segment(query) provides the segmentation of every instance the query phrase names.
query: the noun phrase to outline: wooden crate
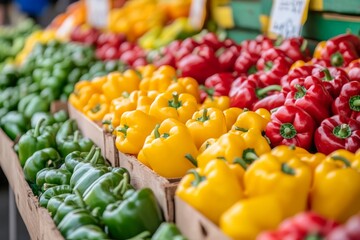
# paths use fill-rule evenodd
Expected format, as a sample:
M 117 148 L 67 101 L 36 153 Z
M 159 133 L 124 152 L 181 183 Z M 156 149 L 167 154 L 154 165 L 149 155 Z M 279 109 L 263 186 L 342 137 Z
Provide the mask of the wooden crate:
M 13 143 L 0 128 L 0 161 L 1 167 L 6 176 L 11 187 L 14 193 L 14 196 L 18 210 L 25 224 L 31 238 L 31 239 L 52 240 L 64 239 L 58 230 L 47 210 L 39 206 L 38 200 L 34 195 L 25 178 L 17 156 L 13 149 Z
M 159 175 L 136 159 L 134 156 L 129 155 L 119 152 L 119 159 L 120 167 L 124 167 L 129 171 L 131 178 L 131 184 L 136 188 L 148 188 L 152 189 L 163 212 L 166 221 L 175 222 L 175 208 L 174 197 L 177 186 L 181 178 L 169 179 L 165 178 Z
M 196 210 L 191 206 L 179 198 L 175 196 L 176 214 L 176 223 L 182 234 L 190 240 L 230 240 L 230 238 L 223 233 L 217 225 L 216 225 Z
M 110 133 L 104 132 L 104 140 L 105 156 L 111 164 L 111 165 L 116 167 L 120 166 L 119 161 L 119 154 L 117 149 L 115 143 L 116 136 L 115 136 Z

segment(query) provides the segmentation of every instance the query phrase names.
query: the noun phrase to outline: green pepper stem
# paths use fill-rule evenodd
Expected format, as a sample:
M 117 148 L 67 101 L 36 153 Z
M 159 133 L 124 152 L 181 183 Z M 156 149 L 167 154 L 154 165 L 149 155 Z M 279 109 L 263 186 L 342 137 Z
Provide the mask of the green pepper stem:
M 295 175 L 295 170 L 286 163 L 282 163 L 281 166 L 281 171 L 286 174 L 291 175 Z
M 143 232 L 142 232 L 139 234 L 129 239 L 126 240 L 141 240 L 146 239 L 151 236 L 151 233 L 149 231 L 145 231 Z
M 292 125 L 294 124 L 289 123 L 285 123 L 280 126 L 280 134 L 283 138 L 288 139 L 290 139 L 296 136 L 297 132 L 294 126 Z
M 90 150 L 85 159 L 83 160 L 86 162 L 90 160 L 94 154 L 96 149 L 96 147 L 97 146 L 93 145 Z
M 77 190 L 74 190 L 75 194 L 79 199 L 80 207 L 86 209 L 86 203 L 85 203 L 81 194 L 79 191 L 80 190 L 75 189 Z
M 306 235 L 304 239 L 305 240 L 323 240 L 324 238 L 318 234 L 314 233 L 313 233 Z
M 234 164 L 238 164 L 245 170 L 247 170 L 247 165 L 245 161 L 241 158 L 240 157 L 236 157 L 233 162 Z
M 282 89 L 283 88 L 279 85 L 272 85 L 268 86 L 264 88 L 256 90 L 256 94 L 258 98 L 262 98 L 266 96 L 268 92 L 273 91 L 281 91 Z
M 76 142 L 80 139 L 79 138 L 80 135 L 78 130 L 77 129 L 74 133 L 73 142 Z
M 303 53 L 305 52 L 308 45 L 308 41 L 305 39 L 304 38 L 303 42 L 300 47 L 300 51 Z
M 343 139 L 344 139 L 348 138 L 351 134 L 352 132 L 350 126 L 347 124 L 343 124 L 336 126 L 333 131 L 333 134 L 337 137 Z
M 129 127 L 128 125 L 124 125 L 124 127 L 121 127 L 117 128 L 117 131 L 123 133 L 125 138 L 126 136 L 127 138 L 127 131 Z
M 176 91 L 172 93 L 173 99 L 169 101 L 169 106 L 177 109 L 177 108 L 181 107 L 181 101 L 179 101 L 179 95 Z
M 185 158 L 191 162 L 195 167 L 198 167 L 198 165 L 197 161 L 192 155 L 188 153 L 188 154 L 185 155 Z
M 200 118 L 197 118 L 197 121 L 204 122 L 208 120 L 209 120 L 209 116 L 207 115 L 208 111 L 206 107 L 205 109 L 204 107 L 202 115 Z
M 90 159 L 90 163 L 94 165 L 97 164 L 98 161 L 100 156 L 100 151 L 102 151 L 98 148 L 96 148 L 95 152 L 91 160 Z
M 154 134 L 155 138 L 159 138 L 160 136 L 159 127 L 160 129 L 160 124 L 156 124 L 155 128 L 154 129 Z
M 328 81 L 332 81 L 333 79 L 333 78 L 329 70 L 330 69 L 325 68 L 321 71 L 323 72 L 325 76 L 324 76 L 323 80 Z
M 35 137 L 35 138 L 39 136 L 40 134 L 40 129 L 42 124 L 45 120 L 45 118 L 41 118 L 37 123 L 34 130 L 33 137 Z
M 336 67 L 340 67 L 342 66 L 344 62 L 344 58 L 340 52 L 335 52 L 337 53 L 332 54 L 330 58 L 331 65 Z
M 235 127 L 234 129 L 237 131 L 246 132 L 248 132 L 248 129 L 243 128 L 236 126 Z
M 289 149 L 291 150 L 295 150 L 296 149 L 296 145 L 295 144 L 291 144 L 290 146 L 289 144 Z
M 296 99 L 299 99 L 305 96 L 307 91 L 305 87 L 300 85 L 301 84 L 295 84 L 295 88 L 297 89 L 297 93 L 296 91 L 294 98 Z
M 249 75 L 254 74 L 258 71 L 256 65 L 252 65 L 248 70 L 247 73 Z
M 265 72 L 266 72 L 270 71 L 273 67 L 273 62 L 269 61 L 265 62 L 265 70 L 264 68 Z
M 120 182 L 118 186 L 114 189 L 114 193 L 117 195 L 123 196 L 127 189 L 127 187 L 130 182 L 129 174 L 125 173 L 123 174 L 123 178 Z
M 346 158 L 345 157 L 336 155 L 337 156 L 332 156 L 331 159 L 337 161 L 342 161 L 346 167 L 351 167 L 351 162 Z
M 205 176 L 201 176 L 195 169 L 192 169 L 188 171 L 187 174 L 193 174 L 195 178 L 192 182 L 192 184 L 191 182 L 192 186 L 197 187 L 202 181 L 206 180 L 206 177 Z
M 204 91 L 209 97 L 213 97 L 215 92 L 214 88 L 209 88 L 203 85 L 200 85 L 200 89 Z
M 246 163 L 250 164 L 257 159 L 258 159 L 258 155 L 256 154 L 254 149 L 252 148 L 248 148 L 244 150 L 243 153 L 242 157 Z
M 349 105 L 351 110 L 359 112 L 360 110 L 360 95 L 354 95 L 356 96 L 352 96 L 349 100 Z
M 121 96 L 122 94 L 122 97 L 127 98 L 129 98 L 130 94 L 126 91 L 122 92 Z

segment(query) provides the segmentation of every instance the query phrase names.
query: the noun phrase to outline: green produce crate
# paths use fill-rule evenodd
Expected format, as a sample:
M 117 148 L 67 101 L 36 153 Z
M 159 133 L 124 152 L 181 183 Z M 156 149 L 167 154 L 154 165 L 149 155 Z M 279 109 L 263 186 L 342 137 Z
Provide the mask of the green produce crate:
M 255 30 L 260 30 L 261 28 L 260 22 L 259 18 L 262 11 L 262 7 L 261 0 L 239 0 L 237 1 L 231 1 L 230 5 L 231 5 L 234 24 L 236 28 L 237 27 Z
M 235 28 L 226 31 L 227 33 L 227 37 L 231 38 L 232 39 L 238 43 L 242 42 L 243 40 L 252 39 L 253 39 L 260 34 L 262 34 L 258 31 L 252 31 L 244 29 Z
M 350 14 L 360 14 L 360 0 L 311 0 L 310 3 L 310 9 L 314 11 L 319 11 L 332 12 Z

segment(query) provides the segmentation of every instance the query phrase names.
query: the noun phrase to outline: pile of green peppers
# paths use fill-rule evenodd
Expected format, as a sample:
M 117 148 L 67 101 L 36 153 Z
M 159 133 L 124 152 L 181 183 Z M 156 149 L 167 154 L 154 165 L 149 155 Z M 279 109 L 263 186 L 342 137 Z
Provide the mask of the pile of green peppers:
M 20 136 L 30 128 L 29 121 L 34 114 L 38 112 L 49 112 L 51 103 L 57 100 L 61 100 L 66 101 L 69 95 L 73 92 L 75 84 L 80 80 L 89 80 L 106 74 L 113 71 L 124 71 L 127 67 L 119 61 L 115 61 L 103 62 L 95 59 L 95 52 L 91 47 L 80 45 L 73 43 L 64 43 L 54 40 L 46 44 L 38 43 L 34 48 L 21 67 L 17 67 L 9 64 L 5 66 L 0 72 L 0 126 L 9 137 L 13 140 Z
M 66 113 L 61 111 L 53 115 L 42 113 L 35 114 L 31 119 L 31 123 L 34 128 L 27 131 L 19 140 L 16 147 L 21 165 L 26 179 L 32 188 L 35 194 L 39 196 L 39 202 L 41 206 L 47 208 L 59 230 L 66 239 L 140 239 L 163 240 L 168 239 L 181 240 L 185 239 L 174 224 L 163 223 L 164 219 L 153 192 L 147 188 L 135 190 L 130 183 L 130 176 L 127 170 L 123 168 L 114 168 L 108 165 L 107 161 L 102 157 L 100 149 L 94 145 L 90 139 L 81 136 L 75 120 L 67 118 Z

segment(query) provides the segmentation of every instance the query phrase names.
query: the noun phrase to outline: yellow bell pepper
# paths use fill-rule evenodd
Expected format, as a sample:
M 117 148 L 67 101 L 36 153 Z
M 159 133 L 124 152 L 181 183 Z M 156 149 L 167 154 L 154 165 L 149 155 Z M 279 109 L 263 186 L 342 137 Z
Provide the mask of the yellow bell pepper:
M 190 119 L 185 123 L 190 132 L 198 149 L 205 141 L 210 138 L 217 138 L 226 133 L 227 129 L 224 115 L 222 111 L 218 109 L 214 108 L 206 108 L 201 110 L 194 113 L 191 119 Z
M 150 135 L 146 139 L 143 147 L 138 156 L 138 158 L 141 162 L 146 163 L 157 173 L 162 176 L 168 178 L 176 178 L 183 177 L 189 169 L 193 168 L 194 164 L 189 160 L 188 156 L 196 157 L 198 153 L 195 143 L 191 139 L 191 134 L 183 123 L 173 118 L 165 119 L 160 125 L 157 125 Z
M 161 120 L 164 120 L 168 118 L 174 118 L 184 123 L 191 118 L 193 114 L 197 109 L 197 102 L 194 96 L 190 94 L 184 93 L 179 95 L 177 92 L 166 92 L 158 95 L 150 107 L 149 114 Z
M 302 211 L 306 210 L 308 194 L 310 190 L 311 180 L 311 171 L 308 165 L 300 161 L 300 159 L 295 156 L 291 156 L 286 159 L 281 159 L 269 153 L 261 155 L 261 156 L 249 166 L 244 176 L 244 183 L 246 191 L 246 195 L 251 198 L 252 197 L 261 196 L 271 194 L 275 194 L 283 207 L 284 217 L 290 217 Z
M 204 168 L 211 160 L 216 159 L 223 159 L 232 164 L 234 160 L 243 156 L 243 152 L 246 147 L 244 140 L 241 136 L 234 134 L 230 133 L 226 133 L 219 138 L 215 143 L 210 146 L 200 154 L 197 159 L 199 168 Z
M 283 219 L 282 207 L 275 195 L 265 195 L 241 200 L 235 204 L 222 215 L 220 219 L 220 227 L 225 234 L 235 240 L 251 240 L 256 239 L 256 236 L 261 232 L 267 230 L 276 229 Z
M 354 154 L 345 150 L 337 150 L 326 157 L 326 158 L 323 162 L 319 164 L 315 171 L 314 178 L 314 182 L 310 197 L 311 210 L 323 216 L 340 222 L 344 222 L 351 216 L 360 212 L 360 170 L 359 166 L 360 158 L 356 158 Z
M 105 96 L 111 101 L 111 100 L 121 96 L 123 92 L 128 93 L 130 93 L 134 91 L 139 89 L 140 78 L 136 75 L 138 74 L 127 74 L 131 76 L 127 77 L 126 78 L 125 72 L 123 76 L 123 74 L 119 72 L 113 72 L 109 74 L 108 73 L 106 82 L 102 85 L 102 90 Z M 134 72 L 134 70 L 128 70 L 126 71 L 130 71 Z
M 157 91 L 147 91 L 146 94 L 139 94 L 138 96 L 137 105 L 136 109 L 139 110 L 143 111 L 145 113 L 149 114 L 151 104 L 152 104 L 156 97 L 157 97 L 158 93 Z M 142 92 L 144 91 L 139 91 Z
M 135 110 L 133 111 L 129 111 L 122 114 L 120 124 L 116 129 L 116 146 L 118 150 L 124 153 L 133 154 L 138 154 L 144 144 L 146 137 L 151 133 L 158 121 L 156 118 L 152 117 L 145 113 L 139 110 Z
M 200 97 L 199 86 L 197 82 L 194 78 L 189 77 L 185 77 L 183 78 L 179 78 L 173 81 L 167 89 L 166 91 L 173 92 L 175 91 L 179 93 L 179 94 L 184 93 L 188 93 L 192 95 L 196 98 L 197 102 L 200 102 Z
M 155 65 L 149 64 L 148 65 L 142 66 L 137 67 L 136 70 L 141 74 L 142 78 L 146 78 L 151 77 L 156 70 L 156 69 Z
M 97 77 L 91 80 L 91 83 L 92 87 L 97 91 L 95 92 L 101 93 L 103 92 L 102 88 L 104 84 L 105 84 L 107 80 L 107 76 L 103 76 L 101 77 Z
M 115 127 L 119 125 L 122 114 L 128 111 L 131 111 L 136 109 L 137 105 L 137 101 L 138 93 L 140 91 L 135 91 L 130 94 L 126 93 L 128 92 L 123 92 L 121 96 L 112 100 L 110 106 L 110 111 L 114 114 L 112 120 L 112 125 Z
M 267 109 L 263 108 L 260 108 L 256 110 L 255 113 L 256 113 L 265 119 L 269 121 L 271 120 L 271 114 Z
M 236 121 L 237 117 L 244 111 L 240 108 L 232 107 L 233 108 L 229 108 L 223 111 L 225 118 L 228 132 L 230 129 L 231 131 L 231 129 L 233 125 Z
M 314 51 L 313 57 L 317 59 L 321 59 L 321 53 L 324 48 L 326 44 L 326 41 L 322 41 L 318 43 Z
M 230 98 L 227 96 L 215 96 L 211 97 L 207 97 L 204 101 L 202 105 L 200 105 L 200 109 L 208 108 L 213 107 L 213 108 L 217 108 L 224 111 L 230 107 Z
M 180 182 L 176 192 L 176 195 L 199 211 L 216 224 L 218 224 L 220 216 L 235 203 L 243 197 L 243 191 L 234 174 L 224 160 L 211 160 L 204 169 L 191 169 L 188 173 Z
M 173 67 L 165 65 L 166 66 L 162 66 L 153 73 L 152 76 L 143 78 L 141 82 L 140 81 L 139 89 L 147 91 L 151 90 L 155 90 L 159 92 L 165 92 L 171 84 L 174 78 L 176 78 L 176 71 Z
M 69 98 L 69 102 L 77 109 L 81 111 L 82 111 L 83 107 L 87 104 L 89 100 L 92 96 L 93 94 L 97 93 L 95 89 L 93 88 L 91 84 L 86 84 L 88 85 L 82 84 L 82 87 L 77 87 L 78 85 L 75 86 L 75 88 L 74 92 L 70 94 Z
M 109 105 L 107 101 L 105 96 L 103 95 L 98 94 L 94 94 L 89 100 L 87 105 L 84 106 L 83 111 L 86 116 L 90 119 L 94 121 L 101 121 L 104 117 L 109 111 Z
M 217 139 L 215 138 L 211 138 L 207 139 L 200 147 L 199 150 L 199 154 L 203 152 L 209 147 L 217 141 Z
M 267 123 L 268 125 L 269 120 L 263 117 L 255 112 L 251 111 L 243 111 L 238 117 L 232 128 L 232 130 L 242 131 L 245 132 L 250 129 L 257 129 L 261 131 L 261 132 L 265 130 Z
M 102 126 L 105 132 L 110 133 L 112 133 L 114 129 L 113 124 L 112 126 L 113 113 L 109 113 L 105 114 L 105 115 L 102 120 Z

